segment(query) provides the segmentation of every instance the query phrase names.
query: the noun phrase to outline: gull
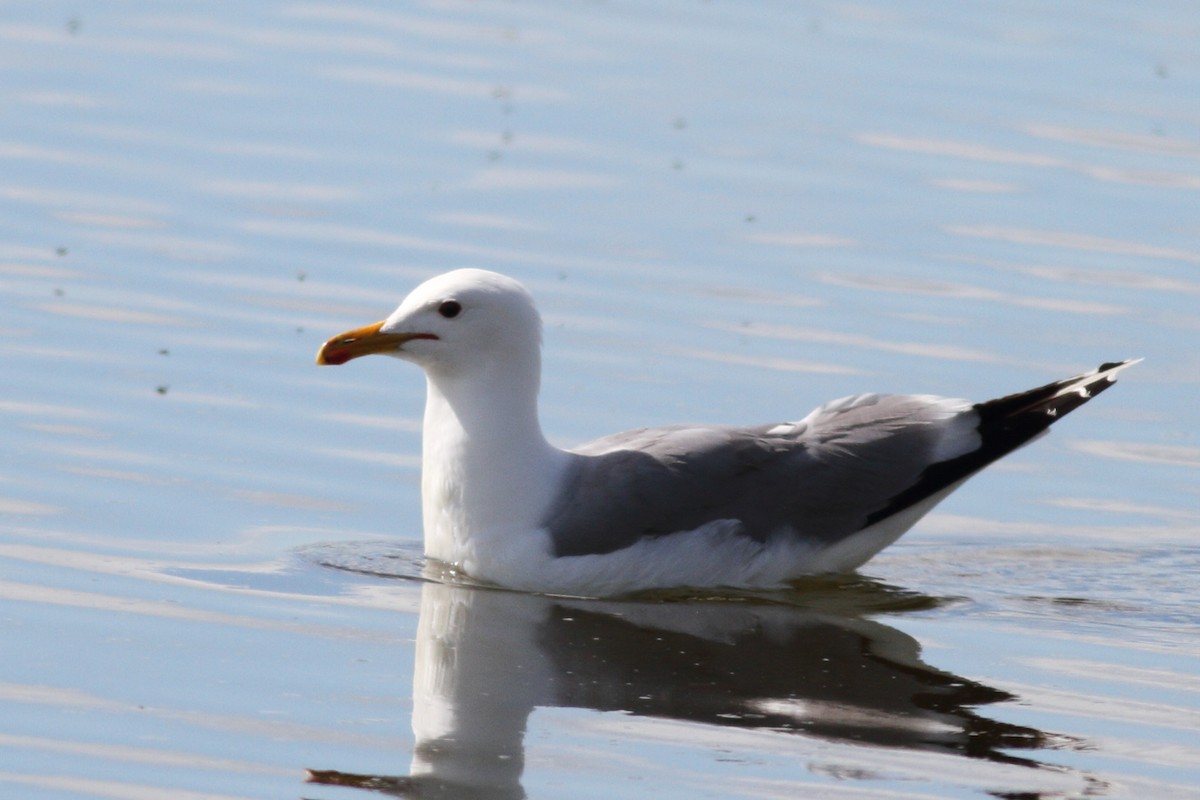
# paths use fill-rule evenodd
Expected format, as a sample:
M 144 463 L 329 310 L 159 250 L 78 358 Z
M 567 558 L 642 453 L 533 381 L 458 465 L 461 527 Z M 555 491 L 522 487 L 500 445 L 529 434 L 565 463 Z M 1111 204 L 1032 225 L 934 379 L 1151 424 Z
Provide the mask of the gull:
M 610 435 L 566 451 L 550 444 L 541 430 L 537 410 L 541 371 L 542 322 L 530 292 L 515 279 L 489 270 L 459 269 L 433 278 L 416 287 L 386 320 L 330 338 L 317 353 L 317 364 L 338 365 L 368 354 L 390 355 L 422 367 L 428 387 L 423 421 L 421 493 L 425 554 L 480 582 L 523 591 L 597 597 L 668 588 L 775 588 L 808 575 L 854 571 L 891 543 L 976 472 L 1048 431 L 1049 426 L 1111 385 L 1120 371 L 1141 359 L 1107 363 L 1091 372 L 982 403 L 924 395 L 858 394 L 823 404 L 799 420 L 742 427 L 685 425 L 645 428 Z

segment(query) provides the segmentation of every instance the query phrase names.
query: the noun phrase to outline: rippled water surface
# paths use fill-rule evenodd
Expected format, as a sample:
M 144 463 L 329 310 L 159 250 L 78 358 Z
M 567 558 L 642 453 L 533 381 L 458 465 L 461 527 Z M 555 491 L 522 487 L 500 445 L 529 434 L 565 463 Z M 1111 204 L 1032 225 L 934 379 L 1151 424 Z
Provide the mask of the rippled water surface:
M 1192 3 L 664 3 L 448 2 L 408 3 L 12 2 L 0 10 L 0 450 L 0 796 L 28 798 L 366 798 L 1192 797 L 1200 777 L 1200 446 L 1195 403 L 1200 377 L 1200 10 Z M 757 422 L 798 418 L 819 402 L 860 390 L 909 391 L 987 399 L 1124 357 L 1146 357 L 1116 388 L 962 490 L 855 577 L 804 582 L 791 592 L 718 599 L 671 596 L 624 602 L 561 601 L 421 580 L 418 485 L 422 378 L 387 358 L 318 370 L 312 356 L 326 336 L 382 318 L 419 279 L 460 265 L 501 269 L 531 286 L 546 316 L 545 429 L 564 446 L 625 427 L 676 421 Z

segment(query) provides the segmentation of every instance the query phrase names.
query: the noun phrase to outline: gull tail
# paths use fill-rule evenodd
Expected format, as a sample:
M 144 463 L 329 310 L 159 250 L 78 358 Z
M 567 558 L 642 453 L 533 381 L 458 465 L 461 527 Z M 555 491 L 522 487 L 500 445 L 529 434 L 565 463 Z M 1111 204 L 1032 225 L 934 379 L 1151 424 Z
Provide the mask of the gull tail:
M 973 407 L 981 417 L 980 432 L 998 425 L 1001 430 L 1030 431 L 1031 436 L 1044 430 L 1057 419 L 1069 413 L 1112 385 L 1121 371 L 1143 360 L 1139 358 L 1102 364 L 1097 370 L 1030 390 L 977 404 Z
M 892 499 L 888 506 L 872 515 L 869 522 L 875 522 L 951 488 L 987 466 L 1046 433 L 1051 424 L 1082 405 L 1114 383 L 1119 372 L 1141 361 L 1141 358 L 1103 364 L 1094 371 L 1044 385 L 1030 390 L 975 404 L 972 409 L 979 419 L 976 429 L 980 438 L 979 447 L 956 457 L 932 464 L 925 469 L 916 483 Z
M 954 459 L 934 465 L 925 473 L 936 470 L 945 473 L 940 481 L 945 485 L 964 478 L 1043 435 L 1053 423 L 1113 385 L 1119 372 L 1143 359 L 1131 359 L 1125 361 L 1105 363 L 1093 371 L 1022 392 L 975 404 L 973 409 L 980 419 L 977 428 L 981 441 L 979 448 Z

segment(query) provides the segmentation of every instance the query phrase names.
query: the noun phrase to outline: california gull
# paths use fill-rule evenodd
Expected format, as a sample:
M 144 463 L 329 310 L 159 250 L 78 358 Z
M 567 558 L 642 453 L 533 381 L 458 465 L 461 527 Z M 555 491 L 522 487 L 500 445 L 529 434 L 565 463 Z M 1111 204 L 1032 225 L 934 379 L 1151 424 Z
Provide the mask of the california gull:
M 603 596 L 666 587 L 775 587 L 805 575 L 854 570 L 891 543 L 974 473 L 1046 432 L 1051 424 L 1108 387 L 1133 360 L 1103 364 L 1095 371 L 983 403 L 921 395 L 859 394 L 824 404 L 800 420 L 747 427 L 679 425 L 621 432 L 566 451 L 549 444 L 536 416 L 541 367 L 541 320 L 530 293 L 513 278 L 483 270 L 462 268 L 420 284 L 386 320 L 332 338 L 318 351 L 317 364 L 340 364 L 367 354 L 388 354 L 421 365 L 428 381 L 423 427 L 422 495 L 425 554 L 482 581 L 520 590 L 584 596 Z

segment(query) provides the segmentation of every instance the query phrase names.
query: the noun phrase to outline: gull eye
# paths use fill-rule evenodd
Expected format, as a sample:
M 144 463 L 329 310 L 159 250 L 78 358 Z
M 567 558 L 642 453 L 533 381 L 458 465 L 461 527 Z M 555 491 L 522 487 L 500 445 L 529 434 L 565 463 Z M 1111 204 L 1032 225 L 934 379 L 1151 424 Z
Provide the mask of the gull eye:
M 441 303 L 437 309 L 439 314 L 443 317 L 448 319 L 452 319 L 458 316 L 462 310 L 462 306 L 458 301 L 448 300 Z

